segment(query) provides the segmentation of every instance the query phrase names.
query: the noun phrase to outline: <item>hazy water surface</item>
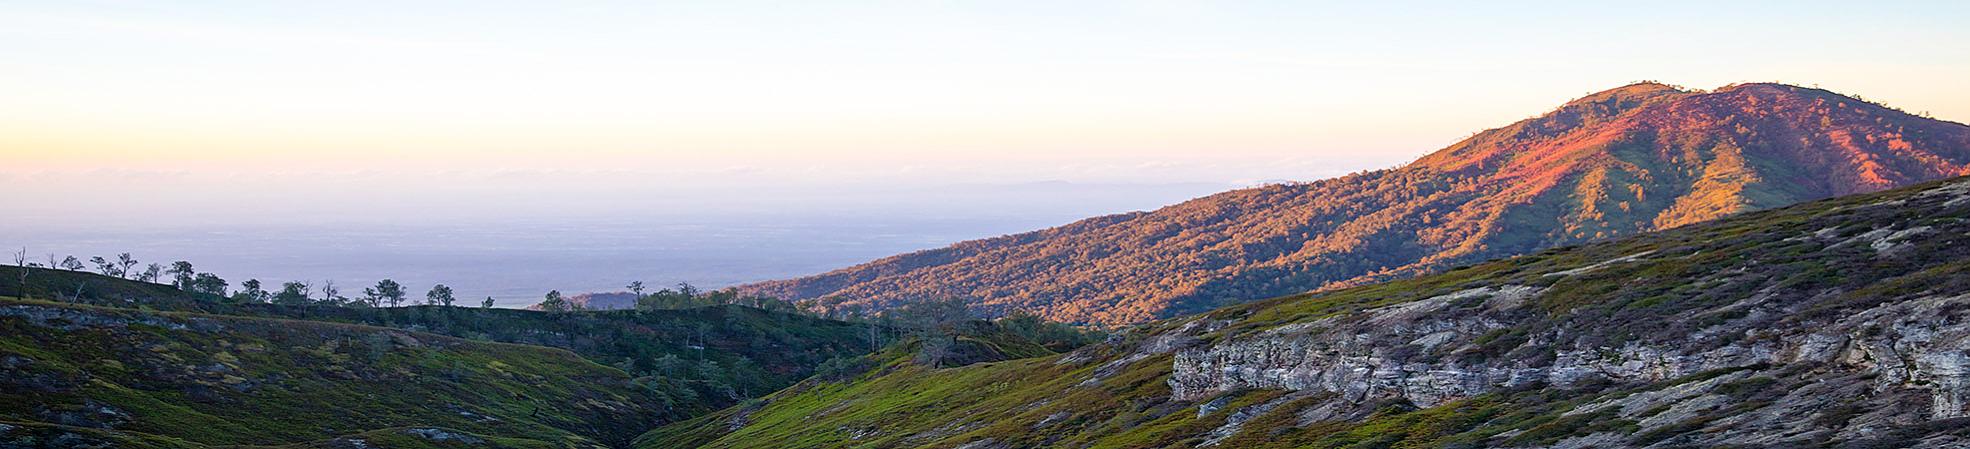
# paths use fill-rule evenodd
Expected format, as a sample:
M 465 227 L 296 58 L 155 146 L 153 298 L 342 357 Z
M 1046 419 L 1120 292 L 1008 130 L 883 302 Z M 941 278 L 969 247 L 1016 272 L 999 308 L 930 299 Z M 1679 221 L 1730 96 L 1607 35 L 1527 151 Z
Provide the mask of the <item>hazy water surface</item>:
M 125 216 L 45 217 L 0 225 L 0 242 L 15 251 L 25 245 L 32 261 L 46 263 L 47 254 L 109 257 L 129 251 L 143 263 L 191 260 L 200 271 L 217 273 L 236 287 L 247 279 L 259 279 L 271 290 L 284 281 L 336 282 L 344 296 L 358 296 L 362 288 L 386 277 L 402 282 L 417 299 L 435 282 L 451 285 L 463 302 L 494 296 L 503 307 L 536 303 L 550 288 L 569 293 L 619 290 L 632 279 L 663 287 L 683 281 L 712 288 L 816 273 L 898 253 L 938 247 L 959 241 L 1043 228 L 1094 215 L 1152 208 L 1223 188 L 1219 185 L 1086 186 L 1052 184 L 972 193 L 960 198 L 893 196 L 874 202 L 844 196 L 842 208 L 814 207 L 779 211 L 749 210 L 667 216 L 659 212 L 634 213 L 622 218 L 569 217 L 531 213 L 510 217 L 486 213 L 454 220 L 427 216 L 412 220 L 334 224 L 300 224 L 262 220 L 190 224 L 151 223 Z

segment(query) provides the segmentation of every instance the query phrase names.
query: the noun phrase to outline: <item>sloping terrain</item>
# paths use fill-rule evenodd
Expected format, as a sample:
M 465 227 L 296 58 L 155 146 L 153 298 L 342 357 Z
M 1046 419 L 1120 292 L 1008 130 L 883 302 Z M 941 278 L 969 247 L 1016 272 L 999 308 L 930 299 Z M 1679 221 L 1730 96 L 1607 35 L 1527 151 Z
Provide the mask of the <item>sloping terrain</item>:
M 1335 448 L 1352 447 L 1961 447 L 1970 441 L 1970 256 L 1970 177 L 1763 211 L 1583 246 L 1551 250 L 1404 280 L 1254 302 L 1149 325 L 1068 354 L 932 370 L 899 361 L 845 382 L 806 381 L 754 403 L 657 429 L 637 440 L 640 447 L 930 447 L 934 448 L 1115 447 Z
M 554 314 L 519 310 L 424 306 L 372 308 L 231 303 L 215 297 L 190 293 L 167 286 L 74 271 L 30 269 L 25 290 L 20 286 L 18 267 L 0 266 L 0 296 L 19 295 L 22 290 L 40 299 L 60 297 L 65 301 L 115 307 L 355 324 L 404 329 L 462 338 L 568 349 L 596 363 L 612 366 L 629 373 L 658 396 L 664 421 L 680 419 L 719 409 L 784 387 L 807 376 L 824 360 L 868 352 L 864 327 L 838 321 L 731 305 L 669 310 L 629 310 Z
M 327 447 L 361 447 L 393 437 L 441 448 L 447 439 L 471 439 L 511 447 L 596 447 L 625 444 L 635 434 L 661 421 L 662 407 L 656 395 L 620 370 L 591 362 L 564 350 L 468 340 L 388 328 L 303 321 L 117 309 L 8 299 L 0 301 L 0 447 L 192 447 L 226 445 L 318 444 Z
M 1572 101 L 1550 113 L 1476 135 L 1402 167 L 1307 183 L 1230 191 L 1147 212 L 1097 217 L 1051 229 L 961 243 L 944 248 L 895 256 L 815 276 L 744 286 L 744 293 L 880 308 L 919 298 L 960 297 L 999 310 L 1028 310 L 1057 321 L 1131 323 L 1197 312 L 1246 300 L 1370 283 L 1493 258 L 1684 225 L 1741 212 L 1882 189 L 1970 173 L 1970 126 L 1919 117 L 1822 90 L 1775 84 L 1738 84 L 1705 93 L 1643 82 Z

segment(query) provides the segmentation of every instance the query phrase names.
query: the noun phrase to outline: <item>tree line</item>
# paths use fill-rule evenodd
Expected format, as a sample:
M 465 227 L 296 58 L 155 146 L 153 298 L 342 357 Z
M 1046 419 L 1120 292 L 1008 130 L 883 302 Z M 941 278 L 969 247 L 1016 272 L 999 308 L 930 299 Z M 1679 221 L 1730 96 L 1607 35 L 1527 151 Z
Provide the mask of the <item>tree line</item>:
M 230 282 L 214 273 L 198 271 L 190 261 L 178 260 L 169 264 L 151 263 L 140 270 L 136 268 L 141 263 L 129 252 L 118 254 L 114 259 L 102 256 L 93 256 L 85 261 L 73 255 L 62 257 L 52 253 L 47 255 L 46 264 L 29 260 L 28 251 L 24 248 L 13 254 L 15 265 L 22 268 L 38 268 L 97 273 L 106 276 L 149 283 L 165 284 L 187 292 L 211 296 L 237 303 L 261 303 L 287 305 L 324 305 L 348 307 L 395 307 L 414 302 L 405 286 L 391 279 L 380 280 L 375 285 L 363 288 L 357 297 L 346 296 L 334 280 L 318 282 L 288 281 L 273 289 L 256 279 L 248 279 L 233 289 Z M 444 284 L 436 284 L 424 294 L 424 305 L 454 306 L 458 300 L 452 288 Z M 20 282 L 24 292 L 31 270 L 19 270 Z M 478 304 L 484 309 L 494 306 L 494 298 L 488 297 Z
M 1080 346 L 1100 336 L 1102 332 L 1047 320 L 1030 312 L 1017 310 L 992 318 L 960 298 L 931 298 L 905 302 L 898 307 L 880 310 L 838 297 L 792 302 L 766 296 L 743 294 L 735 289 L 704 290 L 684 281 L 672 287 L 651 290 L 644 281 L 632 281 L 624 287 L 635 296 L 635 309 L 647 311 L 734 305 L 790 314 L 857 323 L 864 328 L 863 337 L 871 353 L 906 337 L 918 343 L 918 362 L 936 366 L 949 357 L 966 323 L 983 321 L 1011 334 L 1056 350 Z M 94 256 L 85 261 L 75 256 L 47 255 L 48 264 L 29 260 L 25 247 L 14 254 L 15 264 L 23 268 L 45 268 L 94 273 L 117 278 L 165 285 L 234 303 L 365 308 L 397 307 L 417 304 L 406 285 L 387 278 L 361 289 L 358 296 L 349 297 L 333 279 L 320 282 L 287 281 L 275 288 L 251 278 L 236 286 L 214 273 L 198 271 L 190 261 L 143 265 L 129 252 L 110 257 Z M 550 290 L 537 309 L 551 313 L 583 312 L 587 308 L 556 290 Z M 440 282 L 424 292 L 422 305 L 455 307 L 458 300 L 452 288 Z M 31 270 L 19 270 L 23 293 Z M 490 309 L 496 301 L 488 296 L 476 306 Z M 697 334 L 708 334 L 711 329 L 701 329 Z

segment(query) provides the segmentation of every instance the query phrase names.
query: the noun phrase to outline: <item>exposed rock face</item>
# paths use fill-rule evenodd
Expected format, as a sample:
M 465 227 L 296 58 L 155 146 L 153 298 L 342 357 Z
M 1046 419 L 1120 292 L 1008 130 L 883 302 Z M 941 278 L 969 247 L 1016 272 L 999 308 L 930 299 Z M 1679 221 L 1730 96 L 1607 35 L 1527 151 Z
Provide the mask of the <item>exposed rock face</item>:
M 1970 178 L 1754 213 L 1616 241 L 1569 247 L 1456 269 L 1411 280 L 1241 304 L 1115 334 L 1108 340 L 1053 359 L 931 371 L 899 370 L 873 381 L 966 395 L 955 405 L 910 393 L 875 400 L 860 386 L 798 392 L 784 404 L 854 403 L 829 410 L 823 427 L 806 407 L 768 405 L 743 429 L 706 429 L 708 447 L 770 447 L 744 438 L 757 435 L 826 435 L 829 428 L 937 437 L 891 445 L 819 438 L 802 447 L 955 447 L 989 439 L 1005 447 L 1347 448 L 1347 447 L 1684 448 L 1685 447 L 1798 448 L 1970 447 Z M 934 431 L 991 419 L 978 433 Z
M 1623 303 L 1620 285 L 1601 287 L 1602 295 L 1578 297 L 1580 289 L 1560 290 L 1569 283 L 1634 282 L 1630 274 L 1691 263 L 1709 248 L 1687 246 L 1666 252 L 1645 251 L 1582 266 L 1521 277 L 1549 285 L 1492 284 L 1325 318 L 1212 338 L 1185 325 L 1171 333 L 1214 342 L 1176 349 L 1169 384 L 1176 400 L 1203 401 L 1231 392 L 1254 389 L 1328 392 L 1349 403 L 1401 400 L 1422 408 L 1517 388 L 1658 384 L 1722 371 L 1730 375 L 1644 392 L 1621 402 L 1583 406 L 1575 412 L 1590 413 L 1610 405 L 1621 407 L 1609 419 L 1635 419 L 1643 429 L 1677 424 L 1737 404 L 1716 390 L 1737 381 L 1801 382 L 1875 403 L 1897 397 L 1832 434 L 1863 439 L 1871 435 L 1866 426 L 1893 426 L 1970 417 L 1970 302 L 1961 274 L 1940 274 L 1926 281 L 1906 273 L 1855 273 L 1887 267 L 1929 273 L 1959 273 L 1970 224 L 1970 181 L 1957 181 L 1907 198 L 1837 208 L 1846 223 L 1792 223 L 1789 236 L 1769 231 L 1756 240 L 1773 242 L 1772 254 L 1749 254 L 1702 277 L 1678 280 L 1689 285 L 1717 286 L 1736 293 Z M 1744 426 L 1763 418 L 1771 426 L 1799 426 L 1792 422 L 1833 407 L 1826 398 L 1794 393 L 1742 413 Z M 1744 444 L 1753 437 L 1782 441 L 1769 431 L 1719 426 L 1704 444 Z M 1841 287 L 1812 275 L 1834 278 L 1883 276 L 1878 283 Z M 1617 447 L 1604 437 L 1572 439 L 1555 447 Z M 1792 272 L 1766 265 L 1795 269 L 1831 265 L 1817 272 Z M 1612 319 L 1624 314 L 1649 319 Z
M 1197 400 L 1240 389 L 1326 390 L 1354 402 L 1398 396 L 1424 408 L 1501 389 L 1543 383 L 1563 388 L 1591 378 L 1624 382 L 1658 382 L 1720 369 L 1789 364 L 1832 364 L 1873 376 L 1876 389 L 1912 388 L 1930 391 L 1932 419 L 1970 416 L 1970 323 L 1958 314 L 1970 306 L 1970 295 L 1882 305 L 1823 328 L 1754 329 L 1736 326 L 1712 329 L 1712 334 L 1756 334 L 1756 342 L 1705 349 L 1700 345 L 1669 346 L 1640 344 L 1559 351 L 1546 366 L 1528 360 L 1497 360 L 1466 363 L 1453 360 L 1415 361 L 1392 353 L 1406 347 L 1463 342 L 1454 352 L 1472 350 L 1473 341 L 1502 326 L 1510 309 L 1462 318 L 1425 319 L 1396 326 L 1375 326 L 1375 318 L 1309 333 L 1271 334 L 1176 352 L 1170 384 L 1177 400 Z M 1439 312 L 1443 301 L 1434 299 L 1386 308 L 1377 314 Z M 1570 332 L 1556 331 L 1527 340 L 1526 345 L 1548 345 Z
M 1494 297 L 1498 303 L 1511 303 L 1530 289 L 1514 286 L 1503 289 L 1474 289 L 1415 302 L 1386 307 L 1343 326 L 1335 319 L 1277 329 L 1257 336 L 1177 352 L 1170 382 L 1175 396 L 1181 400 L 1194 400 L 1237 389 L 1258 388 L 1331 391 L 1357 403 L 1372 396 L 1403 396 L 1423 407 L 1439 403 L 1446 398 L 1472 396 L 1495 387 L 1546 380 L 1545 369 L 1526 367 L 1523 362 L 1509 365 L 1408 363 L 1393 352 L 1412 346 L 1428 350 L 1458 341 L 1469 341 L 1503 325 L 1495 316 L 1475 315 L 1467 317 L 1419 320 L 1441 310 L 1449 301 L 1507 291 L 1511 294 Z
M 414 428 L 405 430 L 406 434 L 423 438 L 437 442 L 454 442 L 466 445 L 484 445 L 486 440 L 472 435 L 440 428 Z

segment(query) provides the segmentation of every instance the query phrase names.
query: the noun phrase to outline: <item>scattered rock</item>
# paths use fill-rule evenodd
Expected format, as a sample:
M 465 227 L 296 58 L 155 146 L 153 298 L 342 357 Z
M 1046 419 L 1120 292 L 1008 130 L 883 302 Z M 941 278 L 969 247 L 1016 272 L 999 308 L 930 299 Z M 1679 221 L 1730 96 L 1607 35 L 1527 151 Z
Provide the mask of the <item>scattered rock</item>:
M 405 433 L 411 435 L 434 441 L 443 442 L 456 442 L 471 445 L 478 445 L 486 443 L 484 439 L 467 434 L 461 433 L 439 428 L 413 428 L 405 430 Z

